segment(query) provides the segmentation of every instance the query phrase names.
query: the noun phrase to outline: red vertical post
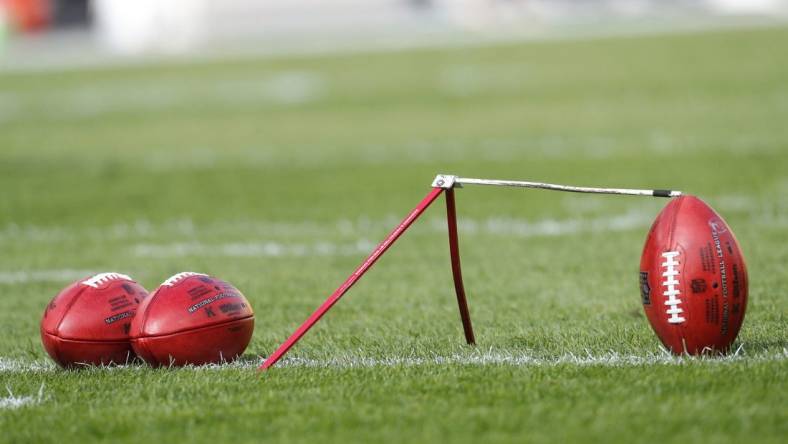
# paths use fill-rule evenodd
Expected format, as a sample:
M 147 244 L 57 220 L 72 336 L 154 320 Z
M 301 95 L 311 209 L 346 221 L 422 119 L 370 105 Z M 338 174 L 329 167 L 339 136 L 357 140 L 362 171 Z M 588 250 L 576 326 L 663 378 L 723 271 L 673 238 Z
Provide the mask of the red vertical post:
M 456 210 L 454 192 L 454 188 L 448 188 L 445 195 L 446 201 L 449 242 L 452 272 L 457 300 L 461 319 L 466 340 L 467 343 L 471 345 L 475 344 L 475 338 L 463 283 L 459 250 Z

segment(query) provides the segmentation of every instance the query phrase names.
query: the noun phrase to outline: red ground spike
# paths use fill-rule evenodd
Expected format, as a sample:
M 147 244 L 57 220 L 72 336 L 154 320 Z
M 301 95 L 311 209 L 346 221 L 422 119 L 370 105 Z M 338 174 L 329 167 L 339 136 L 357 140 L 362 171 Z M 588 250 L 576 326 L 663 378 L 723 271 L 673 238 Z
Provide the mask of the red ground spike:
M 269 356 L 258 370 L 265 370 L 271 367 L 299 341 L 303 335 L 307 333 L 338 300 L 361 278 L 401 235 L 429 206 L 445 190 L 439 186 L 433 187 L 427 195 L 389 235 L 346 280 L 343 284 L 332 293 L 329 297 L 294 333 Z

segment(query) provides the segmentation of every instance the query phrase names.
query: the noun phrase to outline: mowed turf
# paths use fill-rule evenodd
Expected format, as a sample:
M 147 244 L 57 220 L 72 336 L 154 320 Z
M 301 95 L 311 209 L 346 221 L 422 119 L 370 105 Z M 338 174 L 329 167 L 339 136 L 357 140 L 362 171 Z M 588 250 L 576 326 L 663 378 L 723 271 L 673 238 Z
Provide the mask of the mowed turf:
M 788 249 L 788 29 L 759 29 L 680 35 L 513 44 L 491 47 L 221 62 L 1 75 L 0 84 L 0 384 L 0 442 L 114 441 L 265 442 L 783 442 L 788 433 L 788 324 L 786 305 Z M 639 257 L 646 232 L 665 200 L 466 187 L 457 192 L 464 271 L 479 346 L 464 346 L 451 282 L 443 204 L 440 200 L 276 368 L 262 376 L 254 371 L 259 356 L 267 356 L 362 260 L 428 190 L 436 172 L 482 177 L 542 180 L 582 185 L 674 188 L 701 196 L 721 213 L 736 232 L 750 269 L 750 305 L 733 357 L 670 358 L 661 349 L 642 312 L 637 284 Z M 70 281 L 96 271 L 130 273 L 151 291 L 170 274 L 186 270 L 206 272 L 230 281 L 244 292 L 256 310 L 255 336 L 241 362 L 225 367 L 153 370 L 138 364 L 120 368 L 62 371 L 52 366 L 39 342 L 38 323 L 46 302 Z

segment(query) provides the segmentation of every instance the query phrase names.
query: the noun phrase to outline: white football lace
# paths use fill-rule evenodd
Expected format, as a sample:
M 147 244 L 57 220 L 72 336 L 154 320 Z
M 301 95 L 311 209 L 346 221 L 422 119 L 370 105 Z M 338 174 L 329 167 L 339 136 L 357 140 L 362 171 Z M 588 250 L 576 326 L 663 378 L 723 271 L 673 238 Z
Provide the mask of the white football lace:
M 191 276 L 208 276 L 202 273 L 190 272 L 182 272 L 174 275 L 169 278 L 162 283 L 163 286 L 171 287 L 181 280 Z
M 112 272 L 102 273 L 97 274 L 92 277 L 81 282 L 84 285 L 96 288 L 110 281 L 115 280 L 134 280 L 126 275 L 118 273 Z
M 670 308 L 665 311 L 669 315 L 668 322 L 672 324 L 677 324 L 685 321 L 684 317 L 678 316 L 684 311 L 679 306 L 682 301 L 678 298 L 680 291 L 678 288 L 679 282 L 676 277 L 680 274 L 676 267 L 681 263 L 677 259 L 680 253 L 675 251 L 661 253 L 665 260 L 661 265 L 666 269 L 661 275 L 666 278 L 662 285 L 667 289 L 662 293 L 669 298 L 663 303 Z

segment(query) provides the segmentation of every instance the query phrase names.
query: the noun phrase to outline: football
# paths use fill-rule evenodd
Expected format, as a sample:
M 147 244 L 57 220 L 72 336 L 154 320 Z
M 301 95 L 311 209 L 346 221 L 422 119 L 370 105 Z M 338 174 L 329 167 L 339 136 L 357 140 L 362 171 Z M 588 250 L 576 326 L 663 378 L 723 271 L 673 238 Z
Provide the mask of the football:
M 254 314 L 251 306 L 243 294 L 231 284 L 205 274 L 184 272 L 171 277 L 161 284 L 140 306 L 131 328 L 132 344 L 136 354 L 152 366 L 179 366 L 189 364 L 199 365 L 203 364 L 229 362 L 241 355 L 250 341 L 254 327 Z
M 675 354 L 689 353 L 693 355 L 709 352 L 727 352 L 736 337 L 742 324 L 747 306 L 748 288 L 747 268 L 739 245 L 732 231 L 721 216 L 699 198 L 686 195 L 671 200 L 656 218 L 648 234 L 640 263 L 640 286 L 642 302 L 647 317 L 653 329 L 666 348 Z
M 147 291 L 128 276 L 118 273 L 102 273 L 73 283 L 59 293 L 46 307 L 40 326 L 40 332 L 44 348 L 54 361 L 64 367 L 89 364 L 96 365 L 127 362 L 134 358 L 129 336 L 130 325 L 138 306 L 147 296 Z

